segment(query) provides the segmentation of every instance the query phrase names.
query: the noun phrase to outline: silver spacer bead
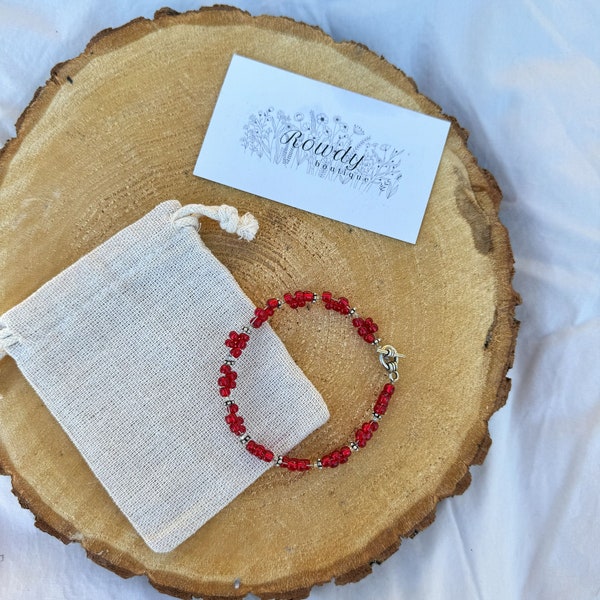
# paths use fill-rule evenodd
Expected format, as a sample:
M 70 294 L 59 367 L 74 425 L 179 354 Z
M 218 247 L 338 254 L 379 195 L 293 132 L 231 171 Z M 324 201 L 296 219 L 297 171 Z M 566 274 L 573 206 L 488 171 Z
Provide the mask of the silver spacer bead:
M 318 459 L 314 464 L 316 468 L 320 469 L 324 468 L 323 467 L 321 460 L 322 459 Z
M 312 303 L 316 303 L 318 298 L 318 295 L 315 293 L 313 293 L 313 296 Z
M 350 317 L 358 317 L 358 315 L 356 309 L 357 308 L 351 308 L 349 314 Z
M 373 412 L 373 419 L 374 421 L 378 421 L 381 420 L 382 417 L 383 416 L 375 412 Z
M 245 326 L 243 327 L 242 328 L 242 332 L 249 334 L 250 333 L 250 329 L 246 326 Z
M 372 345 L 379 347 L 381 340 L 380 338 L 376 338 L 372 343 Z
M 231 366 L 235 364 L 235 360 L 227 358 L 227 359 L 224 360 L 224 364 Z
M 283 456 L 279 455 L 280 456 L 277 456 L 275 464 L 280 467 L 283 461 Z
M 358 452 L 359 451 L 359 447 L 357 443 L 355 442 L 350 442 L 349 445 L 350 449 L 354 452 Z
M 243 445 L 246 445 L 251 439 L 251 437 L 246 433 L 241 435 L 240 435 L 238 439 Z
M 234 403 L 233 400 L 229 400 L 229 399 L 225 401 L 225 405 L 228 406 Z

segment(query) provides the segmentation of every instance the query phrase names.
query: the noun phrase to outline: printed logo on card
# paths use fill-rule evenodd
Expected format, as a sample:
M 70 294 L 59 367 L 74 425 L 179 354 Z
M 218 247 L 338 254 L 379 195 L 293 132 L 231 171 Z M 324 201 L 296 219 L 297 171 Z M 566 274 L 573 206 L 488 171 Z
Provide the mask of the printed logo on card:
M 380 143 L 359 125 L 351 122 L 339 115 L 329 116 L 322 112 L 317 114 L 313 109 L 307 112 L 297 111 L 292 115 L 271 106 L 249 116 L 243 127 L 243 136 L 240 141 L 245 151 L 256 157 L 284 168 L 301 170 L 308 175 L 332 181 L 366 193 L 375 191 L 389 198 L 397 193 L 402 175 L 402 156 L 405 149 L 399 149 L 388 143 Z

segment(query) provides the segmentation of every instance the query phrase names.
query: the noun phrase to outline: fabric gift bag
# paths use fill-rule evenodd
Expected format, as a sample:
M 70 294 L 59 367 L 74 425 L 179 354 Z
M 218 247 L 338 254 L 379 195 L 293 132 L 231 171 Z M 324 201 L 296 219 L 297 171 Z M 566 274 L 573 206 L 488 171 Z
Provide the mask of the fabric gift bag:
M 199 215 L 217 219 L 225 230 L 251 240 L 258 226 L 251 214 L 239 217 L 234 207 L 185 206 L 174 200 L 163 203 L 77 261 L 0 318 L 0 356 L 10 355 L 89 465 L 110 496 L 152 550 L 166 553 L 181 543 L 258 478 L 271 466 L 249 454 L 224 423 L 225 407 L 218 390 L 219 368 L 230 355 L 224 342 L 230 331 L 247 326 L 255 308 L 228 270 L 211 253 L 198 235 Z M 328 411 L 319 393 L 300 370 L 268 323 L 252 332 L 247 352 L 235 365 L 241 383 L 236 392 L 243 399 L 245 416 L 256 438 L 283 455 L 328 419 Z

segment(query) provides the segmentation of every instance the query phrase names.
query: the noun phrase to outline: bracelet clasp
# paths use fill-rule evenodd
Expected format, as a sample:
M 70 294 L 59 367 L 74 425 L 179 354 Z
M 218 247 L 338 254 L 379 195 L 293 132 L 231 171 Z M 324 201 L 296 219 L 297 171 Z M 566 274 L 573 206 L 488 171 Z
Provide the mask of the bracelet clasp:
M 394 347 L 388 344 L 376 347 L 381 365 L 387 370 L 389 379 L 393 383 L 399 379 L 398 368 L 398 359 L 406 357 L 403 355 L 398 353 Z

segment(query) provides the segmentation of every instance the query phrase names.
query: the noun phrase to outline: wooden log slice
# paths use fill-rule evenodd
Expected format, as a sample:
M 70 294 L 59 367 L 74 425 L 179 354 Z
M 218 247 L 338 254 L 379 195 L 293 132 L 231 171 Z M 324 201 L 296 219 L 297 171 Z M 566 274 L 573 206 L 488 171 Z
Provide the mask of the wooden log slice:
M 0 273 L 0 313 L 12 307 L 71 263 L 163 200 L 176 197 L 183 202 L 228 203 L 255 214 L 262 226 L 256 241 L 244 246 L 209 223 L 203 225 L 202 238 L 255 302 L 294 289 L 328 290 L 345 295 L 377 321 L 387 341 L 405 353 L 396 400 L 372 442 L 342 468 L 296 474 L 273 468 L 175 551 L 159 555 L 149 550 L 110 499 L 54 419 L 8 357 L 0 362 L 0 468 L 12 478 L 15 494 L 35 514 L 38 526 L 65 541 L 79 541 L 93 560 L 122 575 L 145 574 L 156 588 L 178 597 L 233 598 L 252 592 L 262 598 L 301 598 L 315 585 L 333 579 L 342 584 L 366 576 L 372 561 L 382 561 L 397 549 L 401 540 L 431 523 L 438 500 L 464 491 L 470 482 L 469 465 L 482 462 L 490 443 L 487 425 L 490 416 L 505 402 L 517 328 L 513 313 L 518 299 L 511 286 L 513 260 L 506 230 L 497 218 L 500 194 L 491 176 L 480 168 L 466 146 L 466 132 L 453 122 L 417 245 L 412 245 L 322 218 L 192 176 L 192 169 L 233 52 L 423 113 L 441 117 L 441 109 L 421 94 L 403 73 L 357 43 L 335 43 L 319 30 L 284 18 L 254 17 L 235 9 L 221 7 L 178 15 L 169 9 L 96 36 L 81 56 L 56 66 L 17 124 L 18 136 L 7 143 L 0 157 Z M 359 341 L 337 314 L 317 309 L 302 316 L 288 313 L 272 323 L 294 358 L 323 395 L 331 412 L 331 420 L 297 447 L 297 455 L 317 456 L 343 442 L 367 414 L 383 378 L 371 348 Z

